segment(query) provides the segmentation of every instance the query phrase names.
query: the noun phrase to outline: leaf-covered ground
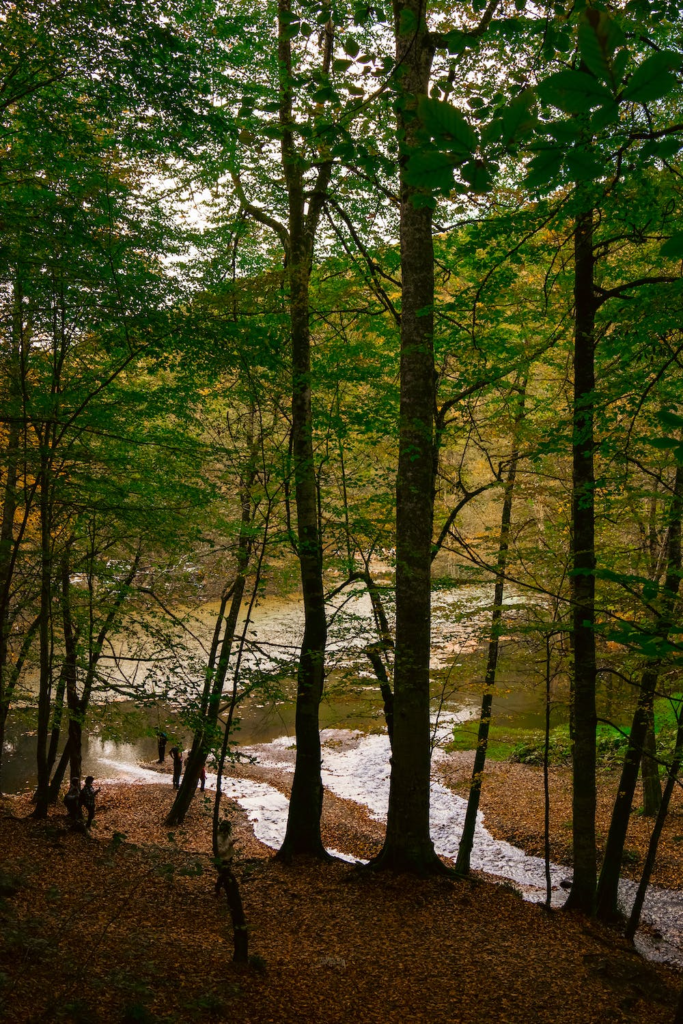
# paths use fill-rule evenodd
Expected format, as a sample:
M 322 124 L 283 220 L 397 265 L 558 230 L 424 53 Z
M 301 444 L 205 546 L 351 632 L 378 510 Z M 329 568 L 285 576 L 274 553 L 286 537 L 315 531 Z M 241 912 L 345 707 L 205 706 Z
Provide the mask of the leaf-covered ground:
M 61 807 L 45 822 L 32 822 L 26 799 L 6 800 L 0 817 L 2 1019 L 18 1024 L 44 1022 L 228 1022 L 409 1024 L 416 1022 L 511 1024 L 588 1024 L 593 1021 L 670 1023 L 680 978 L 668 970 L 644 962 L 611 932 L 567 914 L 547 912 L 478 877 L 469 882 L 374 875 L 339 862 L 282 866 L 255 838 L 245 816 L 233 807 L 240 861 L 238 870 L 250 931 L 250 951 L 258 960 L 247 968 L 234 967 L 226 905 L 213 891 L 213 874 L 208 855 L 209 807 L 196 799 L 186 826 L 169 835 L 162 822 L 173 795 L 166 786 L 104 786 L 92 838 L 68 831 Z M 325 831 L 329 845 L 358 856 L 372 851 L 381 836 L 381 827 L 348 802 L 326 798 Z

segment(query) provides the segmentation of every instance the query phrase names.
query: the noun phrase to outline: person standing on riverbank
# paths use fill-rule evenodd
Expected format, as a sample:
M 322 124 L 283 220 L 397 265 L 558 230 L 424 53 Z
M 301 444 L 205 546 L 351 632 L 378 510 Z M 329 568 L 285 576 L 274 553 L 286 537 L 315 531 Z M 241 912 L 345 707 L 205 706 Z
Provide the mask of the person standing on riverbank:
M 173 789 L 180 789 L 180 780 L 183 760 L 181 750 L 175 745 L 169 752 L 173 760 Z
M 70 821 L 75 824 L 82 820 L 81 803 L 80 796 L 81 798 L 80 781 L 76 776 L 70 779 L 70 787 L 63 800 L 65 806 L 69 817 Z
M 86 810 L 88 814 L 88 819 L 86 823 L 87 829 L 91 826 L 95 813 L 95 801 L 96 795 L 101 791 L 93 788 L 94 777 L 88 776 L 85 780 L 85 784 L 80 794 L 80 803 Z
M 163 764 L 165 760 L 165 752 L 167 740 L 167 734 L 162 730 L 158 730 L 158 763 Z

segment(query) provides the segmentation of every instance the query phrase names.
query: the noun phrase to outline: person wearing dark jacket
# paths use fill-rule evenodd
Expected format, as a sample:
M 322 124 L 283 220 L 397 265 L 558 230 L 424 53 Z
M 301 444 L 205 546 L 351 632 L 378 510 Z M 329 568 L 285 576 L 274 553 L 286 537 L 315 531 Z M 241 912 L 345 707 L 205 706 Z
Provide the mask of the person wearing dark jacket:
M 173 789 L 180 789 L 180 780 L 183 760 L 181 750 L 175 745 L 169 752 L 173 760 Z
M 80 804 L 86 809 L 88 816 L 86 827 L 90 827 L 92 823 L 95 813 L 95 797 L 101 791 L 93 788 L 94 777 L 88 776 L 85 780 L 85 784 L 80 794 Z
M 76 776 L 70 779 L 70 787 L 63 800 L 65 806 L 70 820 L 75 824 L 82 819 L 81 804 L 80 795 L 81 797 L 80 782 Z
M 167 735 L 164 731 L 158 730 L 158 763 L 163 764 L 165 760 L 165 754 L 167 739 Z

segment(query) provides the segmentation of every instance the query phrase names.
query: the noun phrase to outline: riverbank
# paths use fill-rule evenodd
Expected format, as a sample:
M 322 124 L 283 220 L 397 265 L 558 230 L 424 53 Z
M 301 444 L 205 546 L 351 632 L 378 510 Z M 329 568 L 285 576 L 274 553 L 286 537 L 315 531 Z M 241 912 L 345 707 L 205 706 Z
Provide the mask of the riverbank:
M 544 788 L 542 768 L 528 765 L 491 761 L 487 763 L 480 804 L 488 831 L 496 838 L 505 840 L 533 855 L 544 856 Z M 550 807 L 550 840 L 551 860 L 557 864 L 572 865 L 572 843 L 571 768 L 554 766 L 549 773 Z M 676 786 L 659 846 L 657 860 L 652 879 L 653 884 L 683 892 L 683 790 Z M 626 855 L 622 872 L 624 877 L 639 881 L 654 821 L 641 815 L 642 794 L 640 782 L 637 789 L 625 847 Z M 465 799 L 468 795 L 474 754 L 470 752 L 454 752 L 441 756 L 436 763 L 436 774 L 448 787 Z M 599 857 L 603 853 L 619 779 L 619 769 L 598 772 L 596 828 Z
M 0 819 L 0 843 L 3 850 L 2 954 L 5 1019 L 20 1024 L 48 1021 L 167 1024 L 237 1020 L 247 1024 L 305 1022 L 316 1024 L 433 1022 L 511 1024 L 589 1024 L 593 1021 L 670 1023 L 680 979 L 674 971 L 645 962 L 610 931 L 562 912 L 551 914 L 477 875 L 470 882 L 371 875 L 338 861 L 283 867 L 254 835 L 246 812 L 231 804 L 239 861 L 239 873 L 255 963 L 247 969 L 232 966 L 229 926 L 224 901 L 215 899 L 209 851 L 210 807 L 198 794 L 185 826 L 169 834 L 162 821 L 173 797 L 168 785 L 105 784 L 92 838 L 68 832 L 61 807 L 44 823 L 27 819 L 28 799 L 5 800 Z M 323 825 L 326 843 L 348 854 L 365 857 L 381 838 L 382 827 L 353 802 L 326 795 Z

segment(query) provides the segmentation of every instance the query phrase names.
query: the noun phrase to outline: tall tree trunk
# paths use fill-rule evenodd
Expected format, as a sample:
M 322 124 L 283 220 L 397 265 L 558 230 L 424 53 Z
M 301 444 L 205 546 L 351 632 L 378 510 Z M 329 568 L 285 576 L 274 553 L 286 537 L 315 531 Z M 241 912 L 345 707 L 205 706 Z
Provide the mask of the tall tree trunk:
M 577 216 L 575 232 L 574 300 L 575 304 L 572 509 L 572 574 L 571 578 L 573 651 L 573 860 L 574 870 L 572 886 L 566 906 L 590 914 L 594 913 L 597 875 L 595 822 L 596 804 L 596 680 L 595 613 L 594 406 L 595 371 L 594 367 L 596 303 L 594 285 L 593 214 L 591 210 Z
M 49 785 L 48 794 L 48 802 L 51 806 L 56 803 L 59 795 L 60 790 L 66 774 L 66 769 L 70 761 L 69 741 L 68 738 L 63 750 L 56 768 L 53 774 Z
M 375 867 L 422 873 L 443 869 L 435 853 L 429 828 L 431 743 L 430 716 L 431 569 L 434 494 L 433 461 L 435 394 L 435 371 L 433 345 L 434 265 L 431 209 L 421 194 L 406 182 L 405 171 L 408 150 L 415 144 L 420 124 L 416 115 L 419 98 L 427 95 L 434 50 L 429 39 L 422 0 L 394 1 L 394 24 L 400 98 L 397 107 L 398 132 L 402 151 L 400 162 L 401 188 L 400 233 L 402 291 L 400 354 L 400 411 L 396 525 L 396 639 L 394 672 L 393 747 L 386 840 Z M 405 27 L 412 18 L 409 32 Z
M 282 159 L 289 204 L 288 229 L 289 238 L 288 269 L 292 356 L 292 448 L 297 516 L 297 535 L 304 608 L 304 632 L 297 676 L 297 698 L 295 718 L 296 758 L 285 839 L 278 855 L 286 861 L 296 854 L 309 854 L 323 858 L 327 857 L 320 831 L 323 796 L 319 726 L 319 707 L 323 691 L 327 628 L 322 569 L 322 549 L 317 510 L 317 485 L 314 458 L 311 377 L 311 350 L 309 316 L 309 284 L 315 234 L 331 171 L 331 163 L 323 161 L 306 213 L 304 181 L 294 135 L 292 64 L 289 23 L 290 0 L 278 0 L 279 24 L 278 55 L 280 70 L 280 118 Z M 333 38 L 332 28 L 327 24 L 323 72 L 329 72 Z
M 247 466 L 241 480 L 240 495 L 241 515 L 236 557 L 236 578 L 231 588 L 222 598 L 211 647 L 200 708 L 202 722 L 195 731 L 182 782 L 166 821 L 167 826 L 177 826 L 183 822 L 196 792 L 197 784 L 209 752 L 218 734 L 218 719 L 224 684 L 229 664 L 232 646 L 243 598 L 252 545 L 251 533 L 253 509 L 251 492 L 256 474 L 257 443 L 254 438 L 255 409 L 252 405 L 249 414 L 247 440 L 249 454 Z M 218 655 L 221 626 L 224 620 L 225 607 L 230 596 L 231 602 Z
M 497 569 L 485 682 L 471 783 L 463 830 L 459 846 L 456 867 L 457 873 L 465 875 L 469 872 L 486 757 L 490 722 L 499 650 L 499 643 L 502 626 L 502 612 L 510 533 L 512 508 L 518 458 L 518 442 L 519 430 L 524 413 L 525 387 L 521 394 L 521 410 L 515 418 L 513 439 L 514 447 L 505 483 L 501 519 L 497 560 Z
M 214 674 L 211 660 L 206 678 L 213 680 L 208 701 L 205 710 L 205 721 L 195 734 L 180 788 L 165 823 L 168 827 L 182 824 L 196 792 L 198 781 L 209 751 L 218 734 L 218 719 L 221 699 L 246 583 L 247 553 L 242 562 L 242 567 L 235 581 L 229 612 L 225 620 L 225 626 L 218 663 Z M 223 610 L 220 611 L 219 622 L 223 619 Z
M 680 770 L 683 757 L 683 712 L 680 713 L 679 721 L 673 758 L 668 770 L 667 779 L 655 822 L 649 843 L 648 850 L 639 885 L 625 933 L 626 938 L 632 942 L 639 925 L 643 905 L 656 859 L 659 841 L 662 833 L 668 811 L 670 801 Z
M 390 744 L 393 749 L 393 724 L 394 714 L 393 705 L 394 697 L 390 680 L 384 658 L 387 652 L 394 649 L 394 643 L 382 600 L 380 592 L 368 569 L 363 576 L 371 601 L 375 622 L 379 637 L 379 642 L 366 647 L 364 652 L 370 661 L 380 686 L 380 690 L 383 701 L 383 707 Z
M 11 586 L 12 553 L 16 504 L 17 461 L 19 438 L 19 425 L 18 420 L 10 424 L 7 441 L 5 486 L 3 496 L 2 523 L 0 529 L 0 615 L 0 794 L 2 790 L 2 771 L 4 732 L 10 704 L 10 696 L 8 679 L 11 669 L 8 658 L 11 623 L 9 594 Z
M 9 424 L 5 457 L 5 482 L 3 490 L 2 521 L 0 528 L 0 793 L 2 793 L 2 770 L 4 735 L 11 695 L 8 680 L 11 670 L 8 659 L 11 624 L 10 599 L 14 560 L 13 555 L 15 517 L 17 505 L 17 466 L 19 458 L 20 424 L 19 418 L 16 414 Z M 20 287 L 18 282 L 15 286 L 12 339 L 8 372 L 10 379 L 10 394 L 19 391 L 21 338 L 23 330 Z
M 654 697 L 663 657 L 657 655 L 642 673 L 637 705 L 634 714 L 617 793 L 613 809 L 598 890 L 598 915 L 608 921 L 618 913 L 618 888 L 625 841 L 646 735 L 652 712 Z M 674 618 L 681 573 L 681 518 L 683 510 L 683 466 L 678 465 L 677 469 L 667 535 L 667 570 L 657 624 L 654 631 L 656 639 L 662 644 L 668 637 Z
M 293 453 L 298 535 L 298 547 L 305 616 L 304 633 L 298 668 L 295 726 L 296 732 L 296 762 L 285 838 L 280 854 L 285 859 L 297 852 L 325 856 L 320 833 L 320 817 L 322 810 L 321 750 L 319 732 L 319 709 L 324 683 L 324 661 L 327 633 L 327 625 L 323 585 L 321 540 L 318 529 L 315 468 L 313 455 L 308 294 L 308 271 L 301 254 L 295 256 L 294 231 L 290 277 L 291 299 L 293 392 L 292 402 Z
M 37 727 L 37 778 L 36 801 L 33 816 L 40 819 L 47 818 L 48 806 L 49 775 L 47 750 L 51 696 L 51 665 L 50 642 L 51 616 L 51 583 L 52 555 L 50 485 L 49 462 L 48 456 L 45 451 L 41 458 L 39 497 L 41 540 L 40 584 L 39 672 L 38 718 Z M 43 442 L 46 448 L 49 442 L 49 434 L 47 426 Z
M 654 727 L 654 714 L 652 710 L 649 715 L 648 727 L 645 736 L 641 769 L 641 773 L 643 793 L 643 816 L 648 817 L 657 817 L 662 801 L 662 789 L 659 774 L 659 768 L 657 760 L 657 751 Z
M 66 674 L 63 666 L 58 679 L 55 695 L 54 707 L 50 740 L 48 751 L 48 771 L 51 773 L 55 763 L 61 731 L 61 727 L 66 683 Z
M 80 779 L 82 770 L 82 737 L 83 713 L 78 696 L 77 637 L 72 620 L 71 607 L 70 564 L 70 541 L 63 550 L 61 561 L 61 606 L 65 653 L 63 671 L 66 683 L 67 704 L 69 717 L 68 723 L 69 770 L 71 779 Z

